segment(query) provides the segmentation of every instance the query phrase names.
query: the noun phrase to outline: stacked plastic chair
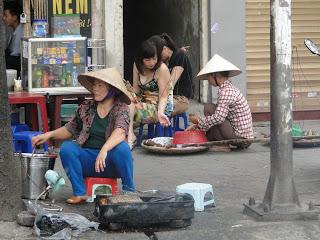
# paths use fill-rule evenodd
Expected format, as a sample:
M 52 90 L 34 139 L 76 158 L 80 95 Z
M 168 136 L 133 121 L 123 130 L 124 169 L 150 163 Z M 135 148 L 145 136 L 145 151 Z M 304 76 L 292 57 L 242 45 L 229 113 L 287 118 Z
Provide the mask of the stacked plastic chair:
M 173 130 L 172 125 L 168 126 L 169 127 L 164 127 L 158 122 L 156 123 L 151 123 L 147 124 L 148 128 L 147 138 L 150 139 L 156 137 L 172 137 L 173 135 Z M 140 126 L 137 141 L 137 145 L 140 146 L 143 139 L 143 132 L 145 124 L 141 122 Z M 171 122 L 171 119 L 170 120 Z
M 43 133 L 44 132 L 38 131 L 30 131 L 29 127 L 25 124 L 14 124 L 16 125 L 11 125 L 11 127 L 13 138 L 13 144 L 14 150 L 15 152 L 32 153 L 33 148 L 32 145 L 32 137 L 36 136 Z M 48 144 L 44 142 L 43 146 L 45 151 L 48 151 Z
M 147 134 L 147 139 L 150 139 L 156 137 L 172 137 L 174 132 L 177 131 L 184 131 L 188 126 L 188 121 L 187 114 L 185 111 L 184 113 L 178 114 L 172 117 L 173 121 L 169 120 L 173 123 L 170 126 L 166 127 L 161 126 L 160 122 L 155 123 L 151 123 L 147 124 L 148 129 Z M 141 122 L 140 126 L 137 141 L 137 145 L 140 146 L 143 139 L 143 132 L 145 124 Z M 180 127 L 180 121 L 181 117 L 183 122 L 183 127 Z

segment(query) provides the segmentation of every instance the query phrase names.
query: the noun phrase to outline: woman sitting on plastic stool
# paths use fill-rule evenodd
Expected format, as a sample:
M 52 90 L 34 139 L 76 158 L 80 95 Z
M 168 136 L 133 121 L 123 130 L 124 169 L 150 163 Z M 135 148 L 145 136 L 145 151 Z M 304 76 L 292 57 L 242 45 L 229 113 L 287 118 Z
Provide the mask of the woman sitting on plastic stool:
M 87 199 L 84 181 L 84 177 L 93 177 L 122 178 L 122 190 L 134 191 L 132 154 L 126 141 L 129 124 L 129 113 L 130 95 L 127 91 L 120 73 L 114 68 L 105 69 L 79 75 L 78 79 L 81 84 L 93 94 L 93 100 L 85 100 L 77 110 L 74 117 L 65 126 L 41 135 L 35 136 L 32 140 L 34 145 L 39 145 L 51 139 L 66 140 L 75 137 L 77 141 L 66 141 L 62 143 L 60 150 L 60 155 L 63 166 L 71 182 L 73 190 L 73 196 L 66 201 L 70 204 L 79 204 Z
M 168 34 L 164 33 L 160 35 L 153 35 L 148 39 L 156 45 L 157 49 L 158 55 L 161 55 L 161 60 L 168 65 L 171 81 L 174 88 L 173 93 L 173 102 L 174 108 L 171 116 L 175 116 L 174 121 L 174 130 L 185 130 L 179 127 L 179 117 L 183 117 L 184 121 L 185 129 L 188 124 L 186 112 L 190 103 L 188 99 L 193 97 L 192 74 L 191 64 L 186 54 L 185 54 L 187 47 L 178 48 L 176 44 Z
M 141 45 L 135 58 L 133 69 L 133 87 L 131 91 L 137 96 L 134 102 L 130 106 L 130 125 L 128 138 L 128 142 L 131 148 L 134 146 L 136 138 L 133 131 L 134 123 L 138 124 L 143 123 L 154 123 L 159 122 L 163 127 L 167 127 L 171 124 L 169 118 L 173 110 L 173 91 L 170 79 L 170 73 L 168 67 L 161 61 L 161 57 L 157 53 L 157 49 L 154 43 L 146 39 Z

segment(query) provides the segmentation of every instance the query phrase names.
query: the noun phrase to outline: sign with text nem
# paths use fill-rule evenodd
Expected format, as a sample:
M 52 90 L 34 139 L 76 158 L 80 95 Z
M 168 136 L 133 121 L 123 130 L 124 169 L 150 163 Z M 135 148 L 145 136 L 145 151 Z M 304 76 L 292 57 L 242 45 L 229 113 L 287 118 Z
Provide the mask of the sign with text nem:
M 80 33 L 82 36 L 90 38 L 92 33 L 91 11 L 91 0 L 49 0 L 48 10 L 49 19 L 50 19 L 55 15 L 68 15 L 79 14 L 80 16 Z

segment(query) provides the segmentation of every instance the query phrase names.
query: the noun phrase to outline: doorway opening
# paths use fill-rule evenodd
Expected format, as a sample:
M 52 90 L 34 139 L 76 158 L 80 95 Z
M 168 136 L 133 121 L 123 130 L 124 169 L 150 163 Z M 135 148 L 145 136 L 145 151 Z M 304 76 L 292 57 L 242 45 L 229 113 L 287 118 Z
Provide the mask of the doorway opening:
M 171 36 L 178 46 L 184 46 L 191 45 L 190 49 L 187 54 L 191 63 L 194 77 L 199 70 L 200 64 L 200 9 L 200 5 L 199 1 L 189 0 L 140 0 L 138 1 L 123 1 L 124 6 L 123 13 L 123 30 L 124 52 L 124 75 L 126 80 L 132 81 L 132 72 L 133 60 L 137 49 L 141 42 L 153 35 L 165 32 Z M 194 99 L 199 99 L 199 81 L 193 78 L 194 95 Z

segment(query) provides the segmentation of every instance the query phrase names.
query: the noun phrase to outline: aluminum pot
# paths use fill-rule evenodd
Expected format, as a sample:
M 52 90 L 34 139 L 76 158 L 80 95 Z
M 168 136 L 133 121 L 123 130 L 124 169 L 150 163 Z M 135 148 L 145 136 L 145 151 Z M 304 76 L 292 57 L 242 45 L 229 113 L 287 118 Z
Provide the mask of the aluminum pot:
M 52 160 L 51 155 L 44 154 L 21 153 L 17 154 L 21 161 L 21 168 L 22 190 L 22 198 L 32 199 L 36 199 L 42 192 L 46 187 L 47 184 L 44 176 L 47 170 L 49 170 L 52 164 Z

